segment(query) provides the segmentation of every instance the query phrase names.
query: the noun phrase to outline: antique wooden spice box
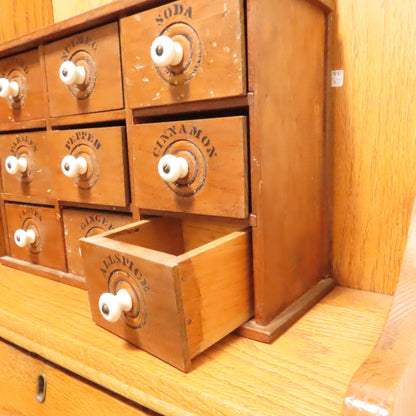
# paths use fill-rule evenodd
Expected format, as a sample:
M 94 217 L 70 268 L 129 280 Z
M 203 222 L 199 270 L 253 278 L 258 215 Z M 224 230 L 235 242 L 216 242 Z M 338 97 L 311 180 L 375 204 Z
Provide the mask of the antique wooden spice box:
M 66 29 L 45 31 L 41 36 L 27 36 L 0 52 L 0 151 L 2 185 L 0 204 L 4 234 L 1 263 L 88 290 L 93 319 L 100 325 L 183 370 L 189 370 L 192 358 L 238 327 L 241 335 L 270 342 L 333 287 L 329 278 L 330 212 L 328 133 L 328 7 L 325 2 L 293 0 L 255 2 L 250 0 L 174 1 L 127 1 L 120 9 Z M 283 320 L 280 315 L 290 305 L 296 312 Z M 271 15 L 279 18 L 279 25 L 274 25 Z

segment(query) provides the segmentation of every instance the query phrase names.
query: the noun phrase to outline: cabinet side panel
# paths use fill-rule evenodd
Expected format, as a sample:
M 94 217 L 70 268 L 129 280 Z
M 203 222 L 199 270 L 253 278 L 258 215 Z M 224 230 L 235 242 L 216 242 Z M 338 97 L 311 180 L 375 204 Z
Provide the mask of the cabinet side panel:
M 248 33 L 249 89 L 254 92 L 254 104 L 250 114 L 252 202 L 253 213 L 257 215 L 258 225 L 253 231 L 256 311 L 256 319 L 259 324 L 267 324 L 281 311 L 304 293 L 319 280 L 325 272 L 327 262 L 326 221 L 324 217 L 325 170 L 323 154 L 324 144 L 325 42 L 326 15 L 320 10 L 304 0 L 274 0 L 260 3 L 248 0 Z

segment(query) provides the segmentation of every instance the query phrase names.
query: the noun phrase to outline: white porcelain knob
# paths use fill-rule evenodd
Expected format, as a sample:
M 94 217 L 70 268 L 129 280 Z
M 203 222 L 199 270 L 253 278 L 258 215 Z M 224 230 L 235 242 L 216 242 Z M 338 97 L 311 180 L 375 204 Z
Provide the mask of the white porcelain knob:
M 19 92 L 19 85 L 17 82 L 13 81 L 9 82 L 9 80 L 5 78 L 0 78 L 0 97 L 5 98 L 18 96 Z
M 112 322 L 116 322 L 120 317 L 123 311 L 127 312 L 133 308 L 132 299 L 130 295 L 126 289 L 120 289 L 116 295 L 109 293 L 105 293 L 100 296 L 99 303 L 99 308 L 102 315 L 107 321 Z
M 23 157 L 16 158 L 15 156 L 10 156 L 6 158 L 5 165 L 6 170 L 9 174 L 14 175 L 18 173 L 19 172 L 23 173 L 27 170 L 28 164 L 27 159 Z
M 182 157 L 177 157 L 173 155 L 165 155 L 159 160 L 158 167 L 158 172 L 162 179 L 168 182 L 174 182 L 179 179 L 185 177 L 188 173 L 188 169 L 189 169 L 187 161 Z
M 64 84 L 68 85 L 79 84 L 84 83 L 86 76 L 86 72 L 84 67 L 79 65 L 77 67 L 72 61 L 66 61 L 61 64 L 59 71 L 60 78 Z
M 73 178 L 79 175 L 86 173 L 88 167 L 86 159 L 84 157 L 80 157 L 76 158 L 72 155 L 68 155 L 63 158 L 61 164 L 61 168 L 63 173 L 68 177 Z
M 36 233 L 31 229 L 26 230 L 26 231 L 22 229 L 18 229 L 14 234 L 14 238 L 16 245 L 20 247 L 24 247 L 30 244 L 33 244 L 36 240 Z
M 180 43 L 174 41 L 167 36 L 163 35 L 156 38 L 153 42 L 151 48 L 151 55 L 152 59 L 155 64 L 160 66 L 177 65 L 182 61 L 183 57 L 183 49 Z

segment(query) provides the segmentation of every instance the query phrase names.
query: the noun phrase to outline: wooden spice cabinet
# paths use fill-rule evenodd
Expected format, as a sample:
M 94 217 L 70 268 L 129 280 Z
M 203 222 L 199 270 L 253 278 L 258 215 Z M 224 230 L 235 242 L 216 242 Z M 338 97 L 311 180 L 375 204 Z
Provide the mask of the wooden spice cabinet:
M 329 78 L 332 1 L 328 0 L 210 1 L 122 0 L 6 43 L 0 47 L 0 74 L 7 78 L 25 74 L 20 97 L 0 101 L 0 157 L 2 165 L 1 213 L 5 234 L 1 272 L 18 280 L 28 292 L 40 297 L 17 309 L 14 318 L 24 332 L 1 324 L 0 337 L 50 361 L 30 356 L 6 342 L 0 344 L 5 374 L 14 374 L 13 362 L 25 363 L 24 383 L 29 379 L 33 389 L 40 374 L 46 374 L 51 390 L 45 403 L 34 402 L 35 393 L 29 389 L 24 399 L 15 392 L 1 408 L 9 414 L 84 414 L 92 407 L 101 414 L 152 414 L 134 402 L 166 414 L 208 414 L 210 407 L 201 398 L 196 406 L 180 402 L 189 388 L 191 400 L 201 393 L 204 369 L 210 374 L 206 394 L 212 401 L 212 409 L 228 414 L 289 414 L 307 414 L 308 410 L 289 411 L 279 398 L 261 406 L 254 397 L 262 394 L 254 388 L 246 408 L 240 406 L 213 388 L 217 371 L 215 360 L 231 370 L 217 377 L 222 388 L 235 368 L 231 343 L 242 349 L 242 356 L 256 354 L 259 362 L 252 367 L 261 373 L 262 365 L 278 370 L 286 339 L 300 339 L 308 334 L 308 325 L 301 320 L 281 342 L 267 348 L 247 339 L 231 337 L 204 353 L 206 348 L 254 315 L 253 319 L 238 329 L 241 335 L 270 343 L 333 288 L 330 266 L 331 180 Z M 251 230 L 252 241 L 245 230 L 239 237 L 250 242 L 249 268 L 242 267 L 253 272 L 254 288 L 248 292 L 238 279 L 232 284 L 241 288 L 242 305 L 235 322 L 211 329 L 213 336 L 202 337 L 192 329 L 187 359 L 175 358 L 178 368 L 193 369 L 188 378 L 91 324 L 85 294 L 84 268 L 80 263 L 79 238 L 105 232 L 85 241 L 104 241 L 118 235 L 113 229 L 134 230 L 128 223 L 157 215 L 172 223 L 191 218 L 209 218 L 214 228 L 227 220 L 233 229 Z M 389 296 L 352 293 L 339 288 L 305 317 L 322 321 L 322 344 L 335 343 L 337 329 L 344 330 L 341 317 L 327 340 L 323 310 L 348 305 L 351 297 L 380 305 L 377 326 L 366 348 L 360 349 L 342 381 L 345 386 L 378 335 L 392 301 Z M 192 199 L 181 199 L 180 193 L 188 190 L 181 182 L 168 188 L 156 175 L 158 159 L 183 139 L 189 147 L 178 149 L 191 157 L 187 163 L 194 168 L 196 185 L 189 190 Z M 13 242 L 17 219 L 42 233 L 42 221 L 58 235 L 48 236 L 52 253 L 44 260 L 35 253 L 16 250 Z M 183 70 L 155 68 L 150 57 L 150 45 L 161 33 L 181 42 L 187 67 Z M 87 88 L 69 87 L 60 82 L 58 75 L 62 61 L 68 59 L 85 68 Z M 62 176 L 64 156 L 85 157 L 90 175 L 82 180 Z M 168 377 L 168 384 L 183 383 L 179 393 L 163 401 L 159 392 L 150 392 L 159 377 Z M 6 156 L 27 158 L 31 171 L 11 175 L 3 169 Z M 87 332 L 92 339 L 91 348 L 100 354 L 95 367 L 82 351 L 88 347 Z M 140 369 L 135 356 L 143 361 L 144 382 L 129 376 Z M 92 279 L 90 300 L 97 300 L 100 281 Z M 47 335 L 49 325 L 56 325 L 57 342 L 50 344 Z M 26 326 L 22 319 L 30 306 L 37 310 Z M 322 414 L 336 414 L 339 409 L 331 400 Z M 55 311 L 61 302 L 69 321 L 58 328 L 64 317 Z M 113 366 L 125 357 L 127 376 Z M 39 338 L 32 330 L 43 311 L 45 322 L 39 324 Z M 351 328 L 351 343 L 366 344 Z M 73 410 L 70 397 L 78 397 L 80 406 Z M 367 313 L 354 305 L 353 311 L 365 319 Z M 74 372 L 84 379 L 66 373 L 50 362 Z M 10 292 L 10 283 L 2 282 L 0 290 Z M 69 396 L 60 391 L 64 385 L 72 388 Z M 0 393 L 10 392 L 10 386 L 0 385 Z M 340 388 L 334 395 L 338 400 L 345 392 Z M 76 353 L 65 352 L 65 345 L 71 345 Z M 122 395 L 122 400 L 97 385 Z M 185 289 L 185 300 L 195 289 Z M 114 332 L 127 336 L 122 326 Z M 204 178 L 197 175 L 204 169 L 209 172 Z M 42 281 L 36 274 L 58 282 Z M 294 362 L 300 359 L 295 355 L 285 358 Z M 54 294 L 50 303 L 44 291 Z M 87 338 L 73 343 L 78 334 Z M 0 310 L 1 323 L 8 314 Z M 5 266 L 33 273 L 28 275 Z M 207 328 L 212 325 L 203 314 Z M 337 296 L 345 300 L 340 306 Z

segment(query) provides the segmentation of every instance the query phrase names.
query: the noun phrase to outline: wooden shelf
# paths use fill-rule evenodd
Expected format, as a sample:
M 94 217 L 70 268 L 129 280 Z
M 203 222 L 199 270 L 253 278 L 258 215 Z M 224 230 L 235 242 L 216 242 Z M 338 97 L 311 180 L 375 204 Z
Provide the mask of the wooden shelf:
M 392 296 L 338 287 L 322 300 L 281 337 L 270 345 L 230 335 L 196 359 L 190 374 L 185 374 L 127 343 L 95 325 L 91 319 L 86 291 L 0 265 L 0 337 L 152 410 L 168 415 L 205 415 L 210 414 L 235 415 L 339 415 L 352 376 L 373 348 L 380 334 L 391 306 Z

